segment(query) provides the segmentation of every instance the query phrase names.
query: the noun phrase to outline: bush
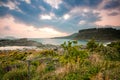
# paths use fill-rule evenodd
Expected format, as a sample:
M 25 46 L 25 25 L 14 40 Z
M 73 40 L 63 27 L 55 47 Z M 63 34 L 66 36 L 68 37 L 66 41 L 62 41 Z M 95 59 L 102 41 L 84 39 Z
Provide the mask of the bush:
M 55 70 L 55 65 L 51 62 L 49 63 L 48 63 L 45 69 L 45 72 L 49 72 Z
M 15 69 L 13 70 L 8 72 L 3 76 L 3 80 L 28 80 L 27 70 L 26 69 L 24 70 L 19 69 Z
M 97 49 L 98 44 L 96 43 L 94 39 L 91 39 L 87 44 L 87 49 L 91 50 L 89 51 L 94 51 L 95 49 L 96 47 Z
M 42 52 L 41 50 L 41 55 L 44 56 L 56 56 L 56 54 L 54 50 L 43 50 Z
M 79 80 L 80 78 L 80 74 L 76 72 L 72 72 L 74 73 L 70 73 L 65 76 L 62 80 Z
M 115 41 L 117 42 L 111 42 L 111 44 L 106 45 L 113 48 L 114 48 L 120 53 L 120 41 Z M 119 54 L 119 55 L 120 55 L 120 54 Z

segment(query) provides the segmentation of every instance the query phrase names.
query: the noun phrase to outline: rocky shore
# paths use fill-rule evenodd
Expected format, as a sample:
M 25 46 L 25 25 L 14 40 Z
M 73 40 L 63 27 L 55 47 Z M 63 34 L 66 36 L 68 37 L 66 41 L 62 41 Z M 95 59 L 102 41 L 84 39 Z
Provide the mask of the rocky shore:
M 0 46 L 44 46 L 42 45 L 44 44 L 33 41 L 27 39 L 27 38 L 24 38 L 20 39 L 16 39 L 12 40 L 8 39 L 1 39 L 0 42 Z
M 12 40 L 8 39 L 0 39 L 0 47 L 4 48 L 2 47 L 6 48 L 4 47 L 11 47 L 11 48 L 15 46 L 24 47 L 25 47 L 25 48 L 22 48 L 25 49 L 26 48 L 27 49 L 26 47 L 35 47 L 34 49 L 56 49 L 60 46 L 49 44 L 42 44 L 42 43 L 30 40 L 29 40 L 26 38 L 22 38 L 20 39 L 16 39 Z

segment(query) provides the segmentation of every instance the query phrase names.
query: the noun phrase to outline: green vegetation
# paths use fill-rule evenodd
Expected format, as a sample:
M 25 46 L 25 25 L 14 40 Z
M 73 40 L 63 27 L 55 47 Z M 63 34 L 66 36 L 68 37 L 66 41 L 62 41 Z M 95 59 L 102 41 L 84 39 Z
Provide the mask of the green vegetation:
M 120 29 L 116 30 L 118 29 L 110 28 L 90 28 L 92 29 L 87 29 L 79 30 L 79 32 L 77 33 L 72 34 L 72 35 L 61 37 L 55 37 L 55 39 L 70 39 L 83 40 L 88 40 L 92 38 L 94 38 L 96 40 L 100 40 L 101 42 L 101 40 L 105 41 L 108 40 L 106 41 L 120 40 L 120 34 L 119 36 L 120 32 Z
M 78 44 L 77 41 L 72 41 L 64 42 L 58 50 L 51 50 L 53 49 L 45 50 L 39 50 L 41 51 L 36 50 L 18 51 L 20 50 L 5 51 L 1 51 L 0 54 L 0 80 L 120 80 L 120 41 L 114 42 L 105 46 L 102 44 L 94 41 L 96 40 L 92 39 L 87 43 L 86 47 Z
M 44 45 L 40 43 L 35 41 L 29 40 L 26 38 L 22 38 L 20 39 L 0 39 L 0 46 L 42 46 Z

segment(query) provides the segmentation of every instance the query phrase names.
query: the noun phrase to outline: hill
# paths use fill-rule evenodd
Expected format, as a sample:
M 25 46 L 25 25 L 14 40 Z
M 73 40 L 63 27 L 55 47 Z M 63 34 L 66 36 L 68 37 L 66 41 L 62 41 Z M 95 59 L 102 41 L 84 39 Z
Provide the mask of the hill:
M 89 29 L 79 30 L 79 32 L 68 36 L 62 37 L 55 37 L 55 39 L 58 38 L 56 39 L 60 38 L 59 39 L 61 38 L 64 39 L 62 38 L 66 39 L 70 39 L 83 40 L 88 40 L 92 38 L 96 39 L 97 40 L 120 40 L 120 36 L 119 33 L 120 35 L 120 30 L 119 30 L 112 28 L 93 28 Z
M 76 33 L 72 34 L 68 36 L 59 37 L 55 37 L 52 39 L 71 39 L 75 38 L 78 34 L 79 33 Z
M 33 41 L 29 40 L 26 38 L 20 38 L 22 39 L 17 39 L 13 40 L 9 39 L 0 39 L 0 46 L 42 46 L 42 43 L 40 43 Z

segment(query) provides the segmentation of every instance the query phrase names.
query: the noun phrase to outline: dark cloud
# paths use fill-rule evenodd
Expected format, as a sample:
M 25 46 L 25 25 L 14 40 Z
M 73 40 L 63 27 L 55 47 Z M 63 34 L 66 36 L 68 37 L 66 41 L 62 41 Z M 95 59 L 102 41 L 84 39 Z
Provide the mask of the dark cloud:
M 10 1 L 20 3 L 15 6 L 19 9 L 15 9 L 17 8 L 11 10 L 9 7 L 2 5 L 0 7 L 0 16 L 2 16 L 2 17 L 8 14 L 12 15 L 15 19 L 16 22 L 21 22 L 28 25 L 32 25 L 36 27 L 43 27 L 47 25 L 49 26 L 53 26 L 53 28 L 57 29 L 57 30 L 70 32 L 77 31 L 80 29 L 88 28 L 93 27 L 95 27 L 94 24 L 96 21 L 100 21 L 101 19 L 100 14 L 98 13 L 94 13 L 93 10 L 96 9 L 97 9 L 98 5 L 104 0 L 62 0 L 62 3 L 60 4 L 58 9 L 51 7 L 50 4 L 47 3 L 43 0 L 31 0 L 31 3 L 29 4 L 24 1 L 25 0 L 0 0 L 1 3 L 7 4 L 8 1 Z M 119 8 L 120 6 L 120 0 L 112 0 L 104 6 L 104 9 L 112 9 Z M 55 14 L 55 16 L 56 18 L 49 20 L 41 20 L 39 16 L 42 15 L 49 15 L 51 13 Z M 82 10 L 75 13 L 69 12 L 74 9 L 76 8 L 84 8 L 91 9 L 86 12 L 85 12 Z M 65 20 L 64 21 L 63 15 L 64 15 L 66 14 L 70 15 L 70 18 Z M 115 16 L 119 14 L 119 13 L 114 12 L 107 15 L 111 16 Z M 79 24 L 80 20 L 81 22 L 82 20 L 86 22 L 86 24 L 82 25 Z M 6 30 L 9 30 L 8 26 L 7 28 L 6 26 Z M 40 7 L 44 8 L 44 10 L 40 8 Z M 83 14 L 85 15 L 82 15 Z M 92 24 L 94 25 L 91 25 Z
M 110 0 L 104 7 L 104 9 L 110 9 L 119 8 L 120 10 L 120 0 Z
M 103 1 L 101 0 L 63 0 L 63 3 L 58 6 L 61 8 L 57 9 L 54 9 L 54 13 L 58 16 L 62 16 L 68 12 L 75 7 L 87 7 L 96 8 L 96 6 L 97 6 Z
M 7 0 L 0 0 L 0 2 L 7 3 L 9 1 Z
M 116 12 L 113 12 L 108 14 L 110 16 L 115 16 L 120 14 L 120 13 Z
M 100 18 L 99 13 L 87 12 L 89 13 L 85 13 L 86 17 L 84 17 L 87 22 L 92 23 L 97 22 L 95 21 L 100 21 L 101 20 L 101 16 Z
M 9 26 L 5 26 L 4 29 L 5 30 L 9 30 L 7 31 L 11 30 Z
M 20 4 L 16 6 L 22 11 L 15 10 L 17 9 L 10 10 L 8 7 L 4 6 L 0 6 L 0 16 L 4 17 L 6 14 L 10 14 L 11 15 L 15 18 L 17 22 L 21 22 L 26 24 L 29 25 L 40 26 L 40 24 L 44 24 L 45 22 L 44 21 L 40 21 L 39 16 L 41 14 L 45 14 L 50 12 L 51 8 L 51 6 L 43 1 L 44 0 L 31 0 L 31 4 L 26 3 L 25 1 L 19 0 L 20 1 L 16 1 Z M 6 1 L 2 0 L 4 1 L 0 1 L 1 2 L 4 4 L 7 4 L 8 1 L 13 1 L 13 2 L 16 0 L 4 0 Z M 43 6 L 45 9 L 45 11 L 42 11 L 39 7 L 39 6 Z
M 64 2 L 73 7 L 79 6 L 83 6 L 94 7 L 101 3 L 103 1 L 101 0 L 63 0 Z

